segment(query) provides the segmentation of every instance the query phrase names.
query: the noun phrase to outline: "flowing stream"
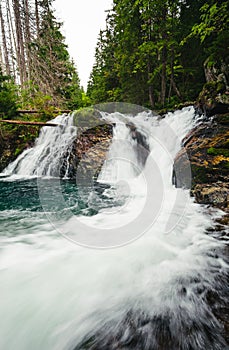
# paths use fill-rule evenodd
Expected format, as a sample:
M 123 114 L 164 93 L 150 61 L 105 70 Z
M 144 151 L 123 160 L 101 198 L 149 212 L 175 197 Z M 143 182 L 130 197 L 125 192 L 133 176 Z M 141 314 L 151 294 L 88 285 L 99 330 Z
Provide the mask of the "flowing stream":
M 223 277 L 227 269 L 223 254 L 223 243 L 206 233 L 206 229 L 213 225 L 207 209 L 196 204 L 185 189 L 176 189 L 172 184 L 173 159 L 181 147 L 181 139 L 197 124 L 192 107 L 168 114 L 164 119 L 155 118 L 144 112 L 134 117 L 117 113 L 103 113 L 103 118 L 114 124 L 113 139 L 105 162 L 94 185 L 68 180 L 68 165 L 64 179 L 58 179 L 61 164 L 71 150 L 71 145 L 77 134 L 77 129 L 73 125 L 73 117 L 64 115 L 57 117 L 54 122 L 62 125 L 55 128 L 43 127 L 34 147 L 25 151 L 5 169 L 0 178 L 0 219 L 1 229 L 0 282 L 1 288 L 0 311 L 0 349 L 15 350 L 112 350 L 126 349 L 147 350 L 224 350 L 228 349 L 223 337 L 223 328 L 213 314 L 208 301 L 209 292 L 214 293 L 219 300 L 224 298 L 223 292 L 226 288 Z M 145 147 L 139 143 L 127 123 L 133 123 L 144 139 Z

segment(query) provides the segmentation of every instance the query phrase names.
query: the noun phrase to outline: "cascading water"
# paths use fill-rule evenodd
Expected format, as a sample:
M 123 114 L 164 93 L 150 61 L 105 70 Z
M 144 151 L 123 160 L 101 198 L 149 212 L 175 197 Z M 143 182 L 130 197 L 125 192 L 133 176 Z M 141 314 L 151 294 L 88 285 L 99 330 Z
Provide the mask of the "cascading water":
M 76 127 L 73 126 L 73 116 L 69 115 L 60 115 L 53 120 L 53 124 L 60 125 L 56 127 L 43 127 L 34 147 L 26 150 L 12 163 L 4 170 L 4 174 L 9 175 L 15 174 L 21 176 L 59 176 L 60 164 L 64 155 L 76 137 Z
M 114 183 L 120 180 L 133 178 L 136 176 L 136 172 L 134 168 L 138 163 L 136 154 L 135 150 L 136 140 L 133 140 L 130 130 L 126 125 L 125 122 L 120 122 L 119 119 L 114 117 L 113 121 L 117 124 L 114 128 L 114 133 L 113 140 L 107 159 L 99 176 L 98 180 L 102 182 Z
M 194 113 L 192 107 L 168 115 L 160 121 L 142 113 L 133 118 L 115 113 L 104 117 L 115 123 L 114 136 L 107 159 L 98 178 L 99 183 L 111 184 L 110 188 L 105 188 L 101 196 L 105 202 L 109 196 L 111 202 L 125 190 L 126 203 L 119 205 L 115 204 L 112 211 L 102 209 L 90 217 L 84 214 L 85 209 L 81 206 L 76 218 L 85 226 L 109 233 L 110 228 L 114 229 L 117 237 L 110 237 L 106 244 L 115 243 L 118 248 L 105 250 L 84 248 L 67 240 L 57 233 L 58 223 L 48 221 L 39 205 L 35 203 L 30 209 L 23 207 L 23 199 L 17 197 L 17 191 L 23 191 L 25 199 L 32 186 L 25 179 L 25 175 L 36 175 L 38 160 L 41 174 L 54 176 L 55 156 L 51 159 L 49 154 L 63 154 L 63 147 L 69 146 L 72 141 L 72 129 L 67 126 L 61 137 L 61 145 L 56 137 L 60 130 L 44 129 L 34 148 L 27 151 L 8 167 L 5 173 L 23 175 L 24 181 L 12 181 L 12 177 L 1 180 L 3 203 L 14 196 L 19 203 L 10 209 L 3 208 L 0 215 L 3 231 L 1 236 L 0 279 L 1 287 L 0 318 L 0 349 L 23 350 L 81 350 L 85 349 L 98 350 L 124 349 L 149 350 L 226 350 L 227 346 L 222 335 L 222 327 L 213 314 L 207 302 L 210 291 L 222 300 L 225 287 L 222 281 L 227 267 L 222 254 L 223 244 L 204 232 L 213 222 L 206 214 L 205 209 L 194 203 L 187 190 L 177 189 L 171 186 L 173 159 L 180 148 L 181 140 L 194 125 Z M 127 125 L 131 121 L 144 136 L 149 147 L 148 156 L 144 167 L 139 158 L 138 146 Z M 86 231 L 78 238 L 77 226 L 71 226 L 71 219 L 67 219 L 63 226 L 71 233 L 73 240 L 88 238 Z M 157 209 L 153 222 L 143 230 L 144 220 L 153 215 Z M 50 185 L 49 179 L 47 191 L 51 196 L 55 196 Z M 46 146 L 57 151 L 45 154 Z M 143 220 L 133 224 L 134 219 L 142 216 Z M 68 187 L 68 193 L 78 195 L 75 190 L 70 191 Z M 65 117 L 59 117 L 58 121 L 62 124 Z M 148 194 L 152 197 L 146 206 Z M 160 206 L 156 205 L 160 196 Z M 51 211 L 59 210 L 52 206 Z M 65 186 L 74 186 L 67 182 Z M 117 244 L 119 238 L 123 244 Z

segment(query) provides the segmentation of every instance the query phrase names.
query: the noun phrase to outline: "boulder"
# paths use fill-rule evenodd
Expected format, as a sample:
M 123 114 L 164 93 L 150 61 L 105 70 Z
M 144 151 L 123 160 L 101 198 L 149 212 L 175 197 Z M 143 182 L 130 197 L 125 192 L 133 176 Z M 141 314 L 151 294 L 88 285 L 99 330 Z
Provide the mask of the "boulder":
M 229 177 L 229 114 L 217 115 L 210 120 L 205 120 L 188 134 L 183 140 L 183 148 L 177 155 L 174 162 L 174 184 L 178 187 L 190 188 L 187 183 L 188 179 L 188 169 L 191 168 L 191 193 L 195 198 L 198 203 L 208 204 L 229 211 L 229 204 L 228 206 Z

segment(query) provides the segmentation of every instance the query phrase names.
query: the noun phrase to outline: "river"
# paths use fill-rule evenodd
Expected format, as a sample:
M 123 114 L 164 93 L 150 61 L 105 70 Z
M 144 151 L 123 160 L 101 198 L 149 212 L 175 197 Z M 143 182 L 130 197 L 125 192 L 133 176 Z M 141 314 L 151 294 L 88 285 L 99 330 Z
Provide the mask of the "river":
M 223 253 L 224 244 L 205 231 L 213 225 L 213 217 L 221 214 L 215 212 L 210 216 L 206 207 L 195 204 L 187 189 L 177 189 L 172 184 L 173 159 L 181 147 L 181 140 L 198 122 L 191 106 L 175 113 L 170 113 L 163 119 L 152 117 L 143 112 L 134 117 L 118 113 L 104 114 L 104 118 L 115 125 L 113 138 L 106 161 L 96 181 L 85 183 L 79 176 L 79 182 L 68 179 L 68 172 L 63 179 L 58 179 L 58 169 L 64 153 L 78 133 L 70 116 L 59 116 L 54 121 L 63 125 L 57 128 L 44 127 L 34 147 L 27 150 L 1 174 L 0 187 L 0 224 L 1 229 L 0 282 L 1 288 L 0 311 L 0 348 L 10 350 L 81 350 L 85 349 L 98 350 L 124 349 L 149 350 L 226 350 L 222 326 L 215 317 L 208 302 L 208 291 L 219 293 L 224 287 L 222 278 L 227 269 Z M 131 122 L 141 132 L 148 146 L 147 150 L 142 150 L 126 125 Z M 145 151 L 147 155 L 143 161 L 141 156 Z

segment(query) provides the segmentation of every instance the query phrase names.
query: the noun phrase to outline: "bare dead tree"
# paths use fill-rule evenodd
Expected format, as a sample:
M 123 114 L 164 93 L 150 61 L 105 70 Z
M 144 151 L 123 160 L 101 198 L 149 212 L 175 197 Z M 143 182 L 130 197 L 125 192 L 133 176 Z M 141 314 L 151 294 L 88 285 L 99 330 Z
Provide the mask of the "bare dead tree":
M 19 0 L 13 0 L 14 18 L 16 31 L 17 45 L 16 49 L 17 51 L 17 59 L 19 71 L 21 85 L 25 84 L 26 78 L 26 63 L 25 58 L 24 41 L 22 28 L 22 24 L 20 6 Z
M 16 41 L 14 33 L 12 16 L 10 3 L 9 0 L 6 0 L 6 12 L 7 24 L 7 28 L 9 40 L 10 49 L 9 50 L 10 57 L 9 58 L 11 66 L 11 72 L 13 75 L 14 80 L 16 83 L 17 75 L 16 68 L 17 70 L 16 63 L 16 58 L 15 60 L 16 52 Z
M 5 73 L 8 75 L 10 75 L 10 71 L 9 56 L 7 45 L 6 35 L 5 28 L 5 24 L 3 16 L 1 2 L 0 4 L 0 13 L 1 31 L 2 37 L 3 51 L 4 61 L 5 69 Z

